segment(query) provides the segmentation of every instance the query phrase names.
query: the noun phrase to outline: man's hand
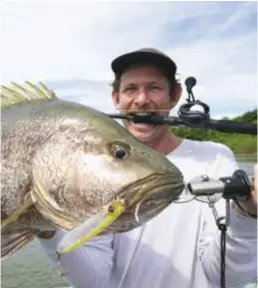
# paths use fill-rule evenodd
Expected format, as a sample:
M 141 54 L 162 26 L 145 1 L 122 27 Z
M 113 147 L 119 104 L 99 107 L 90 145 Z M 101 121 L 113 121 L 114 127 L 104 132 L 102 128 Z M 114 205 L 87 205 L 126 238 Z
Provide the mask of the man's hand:
M 254 175 L 252 185 L 252 189 L 250 197 L 247 201 L 243 202 L 238 202 L 242 209 L 240 211 L 239 207 L 236 206 L 236 210 L 242 214 L 243 214 L 243 209 L 246 213 L 244 214 L 248 215 L 248 214 L 254 218 L 256 215 L 257 217 L 257 194 L 258 186 L 257 188 L 258 181 L 257 177 L 258 179 L 257 172 L 258 174 L 257 165 L 256 163 L 254 170 Z

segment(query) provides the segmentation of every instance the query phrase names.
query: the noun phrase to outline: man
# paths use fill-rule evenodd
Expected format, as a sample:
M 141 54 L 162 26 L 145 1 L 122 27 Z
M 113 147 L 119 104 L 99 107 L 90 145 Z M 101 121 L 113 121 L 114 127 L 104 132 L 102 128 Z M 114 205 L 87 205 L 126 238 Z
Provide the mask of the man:
M 97 237 L 78 250 L 61 257 L 61 266 L 67 273 L 66 279 L 74 288 L 143 288 L 147 287 L 156 288 L 178 287 L 183 288 L 197 288 L 220 287 L 220 232 L 217 228 L 212 212 L 208 205 L 197 201 L 193 201 L 183 204 L 173 204 L 148 223 L 129 232 L 105 237 Z M 152 112 L 168 116 L 170 110 L 174 108 L 181 96 L 182 89 L 175 77 L 177 68 L 175 63 L 168 57 L 159 51 L 152 49 L 143 49 L 117 57 L 112 63 L 112 68 L 115 74 L 112 97 L 116 109 L 126 114 L 144 112 Z M 221 144 L 209 142 L 200 142 L 180 139 L 171 133 L 167 126 L 160 126 L 140 124 L 124 121 L 124 126 L 140 141 L 162 153 L 176 165 L 183 173 L 186 182 L 205 173 L 214 178 L 225 176 L 231 176 L 238 167 L 235 159 L 230 149 Z M 256 190 L 254 190 L 251 199 L 241 205 L 241 209 L 231 203 L 231 216 L 227 234 L 226 271 L 227 287 L 242 287 L 256 277 L 257 251 L 256 221 L 255 217 L 257 208 Z M 57 231 L 54 236 L 46 232 L 38 236 L 43 248 L 52 260 L 56 261 L 55 249 L 63 234 Z M 225 202 L 222 198 L 216 205 L 221 217 L 225 215 Z

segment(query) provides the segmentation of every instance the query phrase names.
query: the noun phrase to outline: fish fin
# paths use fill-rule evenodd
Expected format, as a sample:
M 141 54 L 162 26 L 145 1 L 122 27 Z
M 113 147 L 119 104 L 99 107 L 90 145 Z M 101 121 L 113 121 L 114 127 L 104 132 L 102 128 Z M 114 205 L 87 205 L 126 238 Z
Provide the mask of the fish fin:
M 12 227 L 9 228 L 11 229 L 4 229 L 4 231 L 1 231 L 1 261 L 2 261 L 9 257 L 16 252 L 20 250 L 27 244 L 35 238 L 38 233 L 38 231 L 29 229 L 27 228 L 22 228 L 12 229 Z M 5 230 L 6 230 L 10 231 L 9 232 L 8 234 Z
M 117 199 L 110 204 L 95 215 L 94 215 L 82 223 L 72 230 L 67 232 L 65 236 L 61 240 L 58 245 L 57 250 L 58 255 L 66 254 L 73 251 L 77 249 L 84 244 L 100 234 L 114 222 L 115 222 L 126 209 L 126 205 L 125 200 L 121 199 Z
M 27 102 L 36 100 L 40 100 L 44 99 L 47 100 L 51 100 L 57 98 L 57 97 L 53 91 L 49 89 L 46 85 L 41 82 L 38 83 L 38 86 L 29 82 L 30 81 L 25 81 L 25 85 L 20 85 L 14 82 L 11 82 L 11 84 L 7 86 L 3 85 L 1 85 L 1 108 L 13 105 L 19 103 Z
M 25 195 L 23 204 L 16 210 L 12 213 L 11 214 L 8 218 L 1 221 L 1 229 L 2 229 L 8 225 L 9 225 L 14 222 L 18 220 L 20 216 L 21 216 L 28 212 L 30 207 L 34 206 L 35 202 L 32 200 L 30 192 Z

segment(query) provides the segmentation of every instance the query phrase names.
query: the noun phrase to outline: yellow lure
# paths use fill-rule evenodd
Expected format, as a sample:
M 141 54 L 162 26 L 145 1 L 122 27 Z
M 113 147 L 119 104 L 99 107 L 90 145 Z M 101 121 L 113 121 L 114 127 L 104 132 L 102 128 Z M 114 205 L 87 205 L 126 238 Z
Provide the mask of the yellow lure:
M 125 200 L 120 199 L 113 202 L 112 202 L 107 213 L 104 218 L 102 222 L 94 229 L 85 236 L 74 243 L 70 245 L 69 245 L 57 253 L 59 254 L 59 255 L 71 252 L 77 249 L 88 241 L 95 237 L 99 234 L 106 228 L 112 224 L 125 210 Z

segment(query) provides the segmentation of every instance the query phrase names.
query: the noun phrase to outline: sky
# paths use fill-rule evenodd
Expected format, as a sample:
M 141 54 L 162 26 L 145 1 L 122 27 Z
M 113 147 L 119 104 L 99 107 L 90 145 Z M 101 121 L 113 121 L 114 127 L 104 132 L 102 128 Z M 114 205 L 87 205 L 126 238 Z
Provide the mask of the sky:
M 33 82 L 43 81 L 61 98 L 82 103 L 108 113 L 115 112 L 111 99 L 111 84 L 113 77 L 110 66 L 113 58 L 130 51 L 145 47 L 151 47 L 159 49 L 166 53 L 177 63 L 179 80 L 183 85 L 186 77 L 193 76 L 198 80 L 194 92 L 195 97 L 211 106 L 211 118 L 232 117 L 257 107 L 257 4 L 253 2 L 172 2 L 122 2 L 42 1 L 2 1 L 1 32 L 1 82 L 5 84 L 12 80 L 21 83 L 26 80 Z M 176 114 L 178 108 L 186 99 L 186 89 L 172 116 Z

